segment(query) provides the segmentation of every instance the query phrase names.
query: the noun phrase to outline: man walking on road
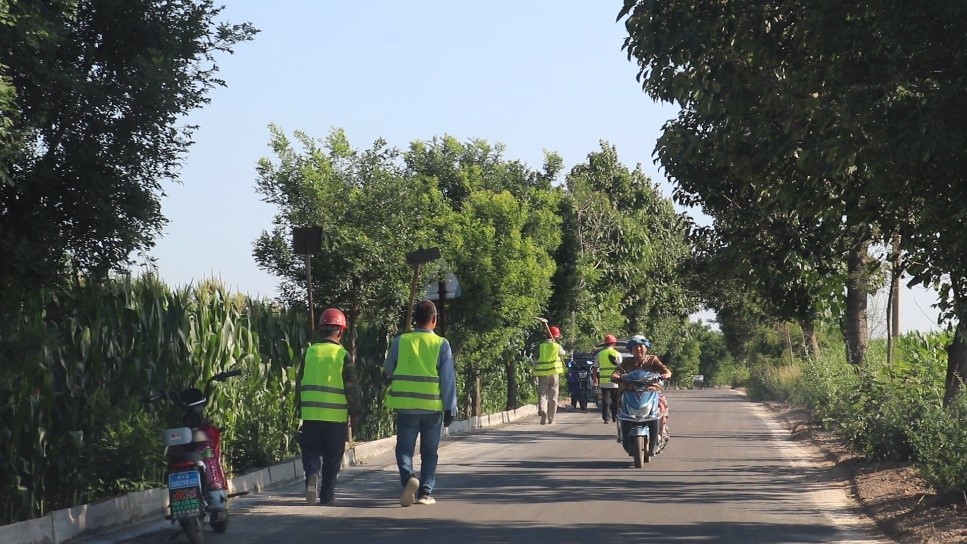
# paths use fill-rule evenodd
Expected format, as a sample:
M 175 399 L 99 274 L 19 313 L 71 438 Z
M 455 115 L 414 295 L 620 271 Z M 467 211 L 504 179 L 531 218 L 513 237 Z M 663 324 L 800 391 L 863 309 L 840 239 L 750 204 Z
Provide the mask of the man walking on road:
M 538 357 L 534 369 L 534 375 L 538 377 L 539 413 L 541 420 L 541 425 L 553 423 L 558 404 L 559 384 L 560 375 L 564 373 L 564 366 L 563 357 L 566 353 L 562 346 L 555 341 L 561 336 L 559 328 L 551 325 L 548 330 L 550 337 L 539 345 Z
M 594 366 L 598 373 L 598 381 L 602 396 L 601 407 L 603 422 L 607 423 L 616 421 L 619 396 L 618 384 L 611 381 L 611 376 L 615 371 L 616 367 L 622 362 L 622 355 L 615 348 L 617 341 L 615 335 L 607 334 L 603 340 L 605 347 L 597 354 Z
M 308 346 L 303 366 L 299 369 L 296 386 L 298 417 L 303 420 L 299 439 L 304 471 L 306 476 L 306 499 L 309 504 L 331 504 L 334 500 L 334 489 L 341 466 L 348 434 L 347 429 L 349 414 L 353 414 L 353 420 L 358 420 L 360 402 L 354 365 L 348 352 L 340 343 L 347 325 L 344 313 L 336 308 L 328 308 L 321 314 L 318 325 L 318 333 L 321 340 Z
M 443 427 L 448 427 L 456 415 L 457 403 L 454 364 L 449 341 L 433 332 L 437 322 L 437 311 L 432 301 L 422 300 L 416 306 L 413 313 L 415 328 L 412 332 L 406 332 L 394 338 L 384 365 L 384 371 L 391 381 L 386 404 L 397 412 L 397 433 L 396 458 L 403 490 L 400 499 L 401 506 L 407 507 L 415 503 L 429 505 L 436 502 L 432 495 L 435 483 L 439 444 Z M 419 435 L 421 464 L 418 480 L 413 469 L 413 459 L 416 441 Z

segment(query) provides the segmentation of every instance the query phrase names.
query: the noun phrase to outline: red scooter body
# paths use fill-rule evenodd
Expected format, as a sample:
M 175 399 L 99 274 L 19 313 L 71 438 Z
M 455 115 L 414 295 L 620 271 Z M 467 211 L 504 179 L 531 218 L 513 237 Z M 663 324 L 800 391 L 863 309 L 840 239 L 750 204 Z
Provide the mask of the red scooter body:
M 209 421 L 204 421 L 198 428 L 206 434 L 208 438 L 209 446 L 211 449 L 211 456 L 203 460 L 209 488 L 213 490 L 226 490 L 228 486 L 221 464 L 221 431 Z

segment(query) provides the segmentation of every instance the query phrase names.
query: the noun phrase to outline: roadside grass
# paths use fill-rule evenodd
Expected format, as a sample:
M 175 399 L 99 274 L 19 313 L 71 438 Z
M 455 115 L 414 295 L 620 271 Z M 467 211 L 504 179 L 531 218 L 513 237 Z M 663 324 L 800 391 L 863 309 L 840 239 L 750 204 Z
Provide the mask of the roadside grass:
M 843 344 L 827 344 L 815 358 L 761 358 L 752 365 L 748 385 L 750 396 L 755 399 L 780 401 L 809 411 L 815 421 L 845 439 L 853 450 L 874 461 L 888 460 L 913 463 L 927 485 L 940 494 L 967 491 L 967 415 L 967 398 L 963 395 L 945 409 L 942 405 L 948 335 L 941 333 L 926 335 L 912 332 L 897 339 L 892 362 L 887 364 L 885 341 L 872 341 L 865 366 L 855 367 L 847 362 Z

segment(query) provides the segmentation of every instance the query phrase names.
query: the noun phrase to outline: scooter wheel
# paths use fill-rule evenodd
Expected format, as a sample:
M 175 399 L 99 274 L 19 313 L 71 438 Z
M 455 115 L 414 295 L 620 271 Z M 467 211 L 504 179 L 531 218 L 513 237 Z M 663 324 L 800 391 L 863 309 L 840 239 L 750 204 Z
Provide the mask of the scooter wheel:
M 191 544 L 203 544 L 204 542 L 203 520 L 199 517 L 193 517 L 189 518 L 178 520 L 186 536 Z
M 213 530 L 217 533 L 224 533 L 227 531 L 229 523 L 229 518 L 228 511 L 224 511 L 226 512 L 221 513 L 219 518 L 217 520 L 213 517 L 210 521 L 210 525 Z

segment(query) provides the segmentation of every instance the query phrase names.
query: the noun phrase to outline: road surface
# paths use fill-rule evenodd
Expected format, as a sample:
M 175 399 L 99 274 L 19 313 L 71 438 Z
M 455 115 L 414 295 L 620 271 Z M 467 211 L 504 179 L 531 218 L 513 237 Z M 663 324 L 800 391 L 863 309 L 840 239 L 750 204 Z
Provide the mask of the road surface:
M 334 506 L 310 506 L 305 503 L 302 483 L 234 500 L 227 534 L 205 533 L 207 543 L 264 543 L 311 544 L 404 542 L 411 543 L 622 543 L 626 542 L 847 543 L 890 543 L 876 534 L 869 523 L 854 512 L 841 482 L 834 481 L 821 457 L 797 444 L 758 406 L 732 390 L 669 391 L 671 441 L 665 451 L 639 470 L 615 440 L 614 424 L 603 424 L 598 413 L 561 412 L 553 425 L 541 426 L 534 418 L 457 437 L 442 443 L 435 504 L 400 507 L 398 475 L 392 453 L 371 460 L 368 464 L 342 470 Z M 163 544 L 186 541 L 183 535 L 172 540 L 173 528 L 121 540 L 133 544 Z

